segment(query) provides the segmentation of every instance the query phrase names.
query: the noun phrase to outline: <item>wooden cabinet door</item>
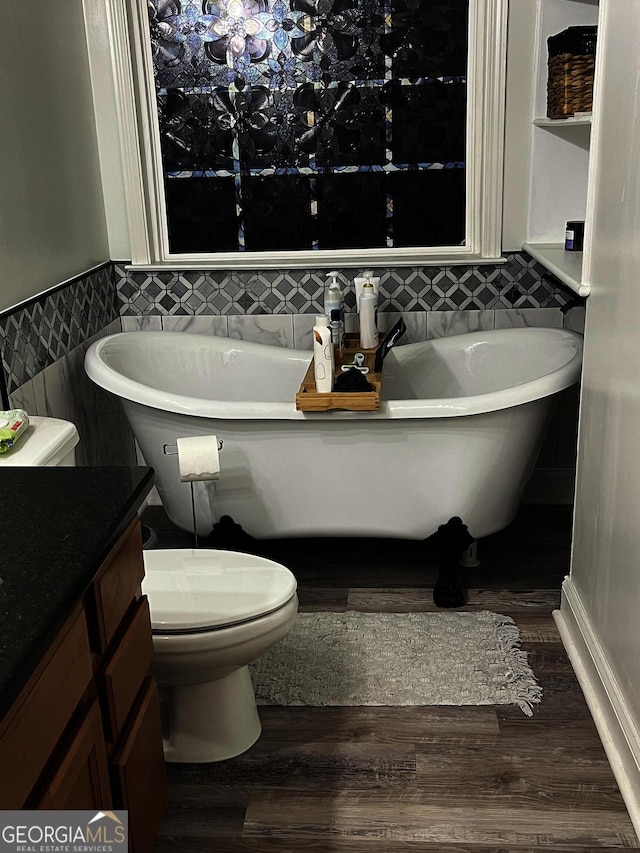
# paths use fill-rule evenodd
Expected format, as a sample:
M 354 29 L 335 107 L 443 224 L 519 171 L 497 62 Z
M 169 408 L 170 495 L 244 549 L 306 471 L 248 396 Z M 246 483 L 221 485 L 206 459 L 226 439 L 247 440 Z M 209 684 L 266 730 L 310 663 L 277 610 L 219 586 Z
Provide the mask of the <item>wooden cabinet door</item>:
M 114 636 L 133 601 L 139 597 L 144 571 L 140 521 L 134 519 L 103 564 L 87 596 L 87 603 L 90 619 L 92 647 L 98 654 L 104 653 Z
M 69 809 L 88 810 L 95 809 L 104 810 L 112 807 L 108 766 L 100 713 L 97 701 L 94 700 L 64 756 L 52 773 L 42 795 L 35 806 L 40 809 Z
M 151 853 L 167 800 L 167 783 L 159 705 L 156 685 L 153 677 L 148 677 L 142 687 L 120 746 L 112 759 L 113 794 L 116 808 L 129 810 L 129 828 L 130 850 L 134 853 Z
M 102 706 L 106 738 L 110 744 L 115 744 L 118 740 L 141 687 L 150 670 L 153 654 L 153 646 L 148 601 L 143 595 L 136 604 L 131 619 L 122 631 L 118 644 L 112 651 L 97 676 Z
M 84 613 L 80 611 L 74 615 L 60 633 L 42 663 L 36 670 L 28 686 L 1 723 L 0 745 L 0 809 L 23 808 L 76 710 L 92 678 L 92 663 Z

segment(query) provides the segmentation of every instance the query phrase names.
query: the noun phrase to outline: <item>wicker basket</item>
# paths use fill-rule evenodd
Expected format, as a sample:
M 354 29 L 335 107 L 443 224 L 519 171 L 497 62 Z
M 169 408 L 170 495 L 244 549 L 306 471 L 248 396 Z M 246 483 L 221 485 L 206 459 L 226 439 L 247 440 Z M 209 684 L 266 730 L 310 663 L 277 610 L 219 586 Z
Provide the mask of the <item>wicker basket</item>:
M 547 117 L 551 119 L 562 119 L 572 116 L 578 112 L 591 112 L 592 104 L 597 27 L 572 27 L 548 39 Z

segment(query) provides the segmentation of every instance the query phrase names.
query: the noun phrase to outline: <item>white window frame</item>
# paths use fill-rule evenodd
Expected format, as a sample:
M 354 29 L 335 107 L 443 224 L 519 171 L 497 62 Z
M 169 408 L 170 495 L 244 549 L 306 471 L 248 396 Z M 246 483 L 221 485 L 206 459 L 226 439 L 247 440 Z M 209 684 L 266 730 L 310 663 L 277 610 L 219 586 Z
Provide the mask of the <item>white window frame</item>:
M 131 266 L 147 269 L 242 269 L 351 267 L 400 265 L 479 264 L 505 261 L 501 254 L 508 0 L 470 0 L 467 89 L 466 178 L 467 183 L 466 244 L 462 246 L 257 252 L 232 252 L 185 254 L 172 254 L 169 250 L 160 141 L 150 44 L 146 34 L 147 0 L 106 0 L 111 59 L 124 181 L 124 192 L 131 251 Z

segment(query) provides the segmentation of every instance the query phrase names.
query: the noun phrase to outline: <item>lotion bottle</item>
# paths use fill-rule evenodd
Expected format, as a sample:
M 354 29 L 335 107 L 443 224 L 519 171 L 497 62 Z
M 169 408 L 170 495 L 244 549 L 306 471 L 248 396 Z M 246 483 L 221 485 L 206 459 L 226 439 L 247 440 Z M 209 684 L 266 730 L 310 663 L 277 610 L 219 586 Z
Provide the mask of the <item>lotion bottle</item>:
M 340 274 L 338 271 L 330 271 L 326 276 L 331 280 L 325 292 L 324 301 L 324 306 L 325 314 L 330 318 L 333 344 L 336 356 L 340 357 L 342 353 L 344 345 L 344 314 L 343 293 L 338 282 L 338 278 Z
M 313 329 L 314 351 L 314 373 L 317 392 L 324 393 L 332 392 L 333 387 L 334 365 L 334 350 L 332 342 L 330 323 L 329 318 L 324 315 L 318 315 Z
M 360 346 L 364 349 L 371 349 L 377 347 L 379 341 L 375 315 L 377 299 L 372 282 L 368 282 L 364 285 L 360 299 L 360 308 L 359 312 L 360 330 Z

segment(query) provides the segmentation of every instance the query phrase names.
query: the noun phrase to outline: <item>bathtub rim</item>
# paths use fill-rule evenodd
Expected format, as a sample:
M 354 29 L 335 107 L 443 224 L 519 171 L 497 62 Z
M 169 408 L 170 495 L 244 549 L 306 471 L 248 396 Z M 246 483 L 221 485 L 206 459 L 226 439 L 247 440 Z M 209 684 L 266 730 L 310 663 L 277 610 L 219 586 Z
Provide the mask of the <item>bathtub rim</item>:
M 107 364 L 102 355 L 103 350 L 114 340 L 153 336 L 164 341 L 206 338 L 256 354 L 261 353 L 273 358 L 292 359 L 300 363 L 302 380 L 312 354 L 308 351 L 274 346 L 212 335 L 202 335 L 189 332 L 152 330 L 114 333 L 101 338 L 88 347 L 84 363 L 86 373 L 95 384 L 118 397 L 155 409 L 198 418 L 229 420 L 277 420 L 326 421 L 364 418 L 368 420 L 387 419 L 460 417 L 507 409 L 555 394 L 579 381 L 582 361 L 582 335 L 574 331 L 552 327 L 524 327 L 473 332 L 403 345 L 398 350 L 429 344 L 445 349 L 456 348 L 461 341 L 482 343 L 488 336 L 520 334 L 525 337 L 538 333 L 575 341 L 576 351 L 566 363 L 541 377 L 495 391 L 460 397 L 428 399 L 404 399 L 382 400 L 379 412 L 334 410 L 326 412 L 305 412 L 296 410 L 293 390 L 291 402 L 265 402 L 209 400 L 166 392 L 125 377 Z

